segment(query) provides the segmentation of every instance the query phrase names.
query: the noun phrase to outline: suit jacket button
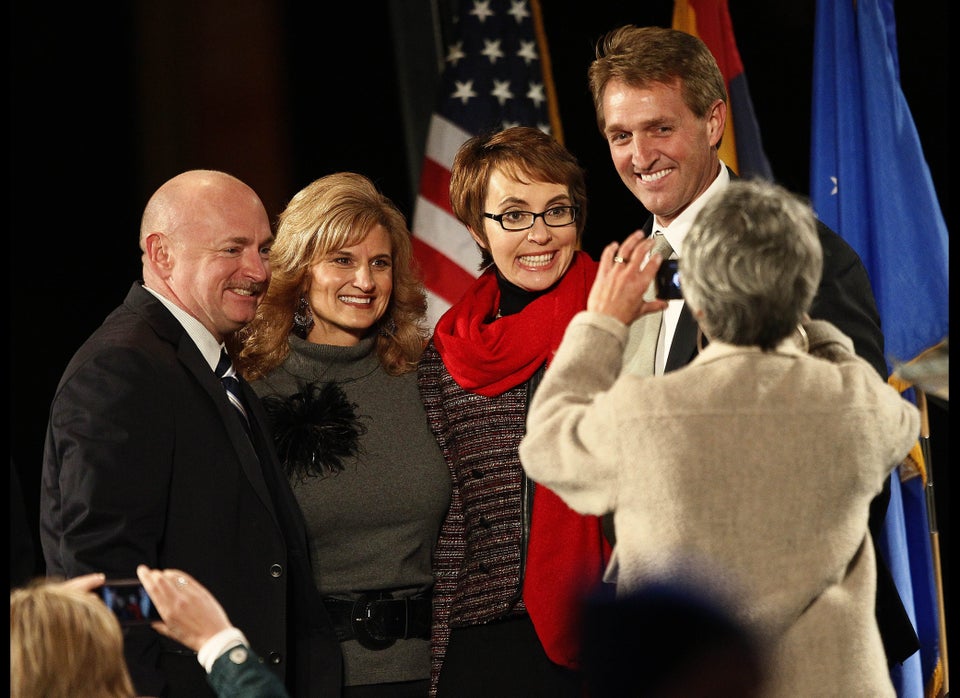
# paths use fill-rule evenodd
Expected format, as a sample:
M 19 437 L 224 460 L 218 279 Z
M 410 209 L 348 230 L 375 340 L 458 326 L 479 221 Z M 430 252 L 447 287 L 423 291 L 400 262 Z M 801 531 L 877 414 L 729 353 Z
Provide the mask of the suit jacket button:
M 274 665 L 279 665 L 281 662 L 281 655 L 277 652 L 273 651 L 268 654 L 268 660 L 269 664 Z
M 279 578 L 283 572 L 283 567 L 279 564 L 273 564 L 270 568 L 270 575 L 275 578 Z

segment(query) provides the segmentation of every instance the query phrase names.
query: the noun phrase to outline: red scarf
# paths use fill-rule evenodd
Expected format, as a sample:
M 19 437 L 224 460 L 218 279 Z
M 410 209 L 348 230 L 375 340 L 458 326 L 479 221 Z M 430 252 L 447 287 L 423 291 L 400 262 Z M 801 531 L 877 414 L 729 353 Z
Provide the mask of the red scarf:
M 494 268 L 487 269 L 457 303 L 438 320 L 433 341 L 453 379 L 464 389 L 491 398 L 527 381 L 542 364 L 550 362 L 572 317 L 584 308 L 598 265 L 585 252 L 577 252 L 568 270 L 553 289 L 530 302 L 521 312 L 492 321 L 501 298 Z M 600 583 L 611 549 L 603 535 L 599 517 L 578 515 L 547 487 L 536 485 L 523 591 L 524 603 L 547 655 L 554 662 L 576 670 L 580 661 L 580 610 L 583 599 Z

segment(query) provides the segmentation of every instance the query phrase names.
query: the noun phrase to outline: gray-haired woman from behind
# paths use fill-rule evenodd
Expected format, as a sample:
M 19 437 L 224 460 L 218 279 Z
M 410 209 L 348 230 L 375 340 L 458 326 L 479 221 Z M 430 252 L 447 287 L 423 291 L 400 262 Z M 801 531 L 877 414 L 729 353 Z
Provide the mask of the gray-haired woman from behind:
M 876 565 L 868 524 L 869 504 L 918 438 L 920 413 L 854 352 L 851 340 L 832 324 L 806 316 L 821 276 L 822 253 L 811 208 L 803 201 L 773 183 L 736 181 L 704 206 L 684 240 L 680 268 L 683 296 L 709 343 L 689 365 L 661 376 L 619 375 L 628 324 L 650 309 L 637 292 L 635 277 L 646 245 L 635 236 L 605 249 L 587 309 L 574 318 L 531 406 L 527 434 L 520 447 L 521 461 L 529 476 L 557 492 L 575 511 L 599 515 L 613 512 L 618 537 L 608 574 L 617 573 L 618 594 L 627 594 L 653 580 L 678 578 L 719 588 L 745 623 L 768 641 L 766 695 L 894 695 L 875 612 Z

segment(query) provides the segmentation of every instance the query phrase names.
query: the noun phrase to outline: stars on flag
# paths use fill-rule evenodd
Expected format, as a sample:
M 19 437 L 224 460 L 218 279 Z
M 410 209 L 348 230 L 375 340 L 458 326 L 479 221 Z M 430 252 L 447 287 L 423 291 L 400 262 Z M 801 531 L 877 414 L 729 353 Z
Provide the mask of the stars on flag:
M 472 133 L 519 124 L 534 125 L 549 133 L 549 120 L 545 106 L 547 98 L 541 72 L 539 51 L 532 27 L 532 17 L 528 0 L 474 0 L 460 4 L 461 12 L 454 19 L 456 33 L 446 48 L 446 104 L 441 100 L 439 111 Z
M 471 135 L 521 125 L 532 126 L 551 134 L 549 83 L 543 72 L 542 61 L 547 49 L 538 43 L 539 12 L 535 0 L 449 0 L 449 31 L 445 38 L 444 68 L 429 129 L 418 195 L 412 223 L 415 255 L 421 268 L 428 298 L 428 319 L 431 324 L 464 293 L 478 273 L 478 250 L 467 230 L 453 215 L 449 200 L 450 169 L 458 147 Z

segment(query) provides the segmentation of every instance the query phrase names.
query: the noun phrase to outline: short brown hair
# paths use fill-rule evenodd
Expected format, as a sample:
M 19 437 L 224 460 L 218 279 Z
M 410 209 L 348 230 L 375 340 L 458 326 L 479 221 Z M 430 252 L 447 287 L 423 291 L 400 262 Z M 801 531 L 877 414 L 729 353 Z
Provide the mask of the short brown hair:
M 485 203 L 490 176 L 497 169 L 519 181 L 533 181 L 562 184 L 566 186 L 573 205 L 580 207 L 576 222 L 577 244 L 581 239 L 587 212 L 587 198 L 584 172 L 575 157 L 558 140 L 536 128 L 519 126 L 473 137 L 462 144 L 455 157 L 450 178 L 450 201 L 454 213 L 461 222 L 485 239 Z M 482 259 L 479 267 L 481 271 L 493 263 L 493 257 L 487 249 L 480 248 Z
M 703 118 L 717 100 L 728 101 L 725 81 L 713 54 L 701 39 L 680 30 L 653 26 L 641 27 L 626 25 L 608 33 L 597 42 L 596 57 L 588 69 L 589 84 L 594 103 L 598 127 L 603 134 L 605 123 L 602 101 L 604 90 L 610 80 L 618 80 L 632 87 L 646 87 L 652 83 L 671 84 L 679 79 L 683 100 L 696 117 Z

